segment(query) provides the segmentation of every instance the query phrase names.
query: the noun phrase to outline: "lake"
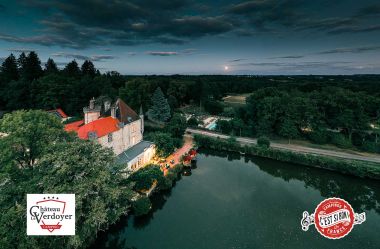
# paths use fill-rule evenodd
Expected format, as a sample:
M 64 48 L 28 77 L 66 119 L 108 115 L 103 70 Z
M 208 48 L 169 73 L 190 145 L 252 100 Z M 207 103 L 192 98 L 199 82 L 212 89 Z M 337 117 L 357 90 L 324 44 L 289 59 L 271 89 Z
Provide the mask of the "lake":
M 100 235 L 95 244 L 97 248 L 177 249 L 215 249 L 272 248 L 332 248 L 336 249 L 361 248 L 380 248 L 380 182 L 348 176 L 324 170 L 253 157 L 242 157 L 238 154 L 229 154 L 213 151 L 202 151 L 198 156 L 197 168 L 192 170 L 192 176 L 182 176 L 171 191 L 151 197 L 155 209 L 144 218 L 127 217 Z M 328 197 L 340 197 L 349 202 L 356 212 L 366 212 L 367 221 L 354 227 L 351 233 L 341 240 L 330 240 L 321 236 L 312 225 L 307 232 L 302 231 L 300 223 L 303 211 L 313 212 L 319 202 Z

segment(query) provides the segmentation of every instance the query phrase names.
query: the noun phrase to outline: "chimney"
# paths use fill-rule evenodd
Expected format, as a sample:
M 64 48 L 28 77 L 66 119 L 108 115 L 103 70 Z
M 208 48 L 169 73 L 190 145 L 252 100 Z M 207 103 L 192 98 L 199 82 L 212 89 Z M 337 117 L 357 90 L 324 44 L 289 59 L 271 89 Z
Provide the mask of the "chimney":
M 95 105 L 95 101 L 94 97 L 90 100 L 89 109 L 93 110 L 91 109 L 94 109 Z
M 111 117 L 116 118 L 116 110 L 115 106 L 112 106 L 111 109 Z

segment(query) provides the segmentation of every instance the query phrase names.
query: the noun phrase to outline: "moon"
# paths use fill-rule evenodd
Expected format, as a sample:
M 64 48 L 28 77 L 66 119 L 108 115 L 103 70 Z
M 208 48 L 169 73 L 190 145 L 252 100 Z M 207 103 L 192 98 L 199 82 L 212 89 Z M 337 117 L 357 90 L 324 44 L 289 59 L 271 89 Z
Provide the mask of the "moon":
M 230 68 L 228 66 L 224 66 L 224 70 L 226 71 Z

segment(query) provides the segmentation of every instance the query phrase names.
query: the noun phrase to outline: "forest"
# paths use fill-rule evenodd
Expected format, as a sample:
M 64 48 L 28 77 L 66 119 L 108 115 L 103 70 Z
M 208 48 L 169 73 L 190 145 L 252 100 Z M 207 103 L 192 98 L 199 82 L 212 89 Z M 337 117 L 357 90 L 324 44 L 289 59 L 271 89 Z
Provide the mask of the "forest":
M 351 75 L 323 76 L 319 75 L 299 76 L 252 76 L 204 75 L 196 76 L 182 75 L 160 76 L 155 75 L 145 76 L 125 76 L 115 72 L 100 73 L 91 61 L 85 61 L 80 66 L 74 59 L 61 70 L 51 58 L 43 66 L 35 51 L 28 54 L 21 53 L 17 58 L 12 54 L 5 59 L 0 68 L 0 111 L 7 112 L 22 109 L 38 109 L 47 110 L 60 107 L 70 116 L 81 116 L 83 108 L 90 98 L 105 95 L 115 98 L 120 97 L 136 111 L 141 105 L 146 113 L 152 106 L 152 97 L 157 88 L 161 89 L 173 113 L 181 107 L 188 106 L 200 106 L 206 113 L 231 117 L 232 121 L 219 121 L 218 130 L 223 133 L 255 137 L 262 135 L 281 137 L 288 139 L 307 139 L 316 143 L 332 143 L 345 148 L 354 146 L 364 150 L 378 152 L 378 125 L 380 117 L 380 75 Z M 246 105 L 231 108 L 222 101 L 223 97 L 232 93 L 253 93 L 247 98 Z

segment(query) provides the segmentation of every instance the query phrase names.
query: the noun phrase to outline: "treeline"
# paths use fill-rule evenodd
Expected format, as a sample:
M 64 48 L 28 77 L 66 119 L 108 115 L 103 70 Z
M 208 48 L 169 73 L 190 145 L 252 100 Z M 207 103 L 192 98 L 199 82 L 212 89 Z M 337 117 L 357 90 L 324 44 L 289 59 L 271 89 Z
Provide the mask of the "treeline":
M 379 140 L 380 98 L 377 94 L 371 94 L 361 91 L 355 92 L 351 90 L 338 87 L 325 86 L 317 90 L 309 91 L 302 91 L 296 88 L 289 88 L 275 87 L 263 88 L 256 91 L 247 99 L 247 105 L 238 109 L 234 115 L 234 119 L 227 121 L 222 120 L 218 122 L 218 129 L 224 133 L 249 136 L 258 136 L 263 135 L 283 137 L 289 139 L 308 139 L 315 143 L 320 144 L 331 143 L 343 148 L 348 148 L 355 146 L 367 151 L 380 152 Z
M 235 139 L 231 138 L 227 140 L 212 138 L 200 135 L 195 135 L 194 139 L 198 147 L 222 151 L 241 152 L 250 155 L 273 159 L 279 161 L 293 163 L 313 167 L 321 168 L 331 170 L 350 175 L 375 179 L 380 179 L 380 168 L 378 164 L 374 163 L 351 160 L 347 160 L 337 159 L 330 157 L 309 154 L 299 153 L 262 146 L 241 146 Z
M 123 76 L 116 72 L 109 72 L 102 74 L 96 69 L 91 61 L 85 61 L 81 66 L 75 61 L 69 62 L 61 71 L 51 58 L 43 66 L 36 52 L 22 53 L 17 58 L 12 54 L 5 59 L 0 68 L 0 110 L 10 111 L 20 109 L 50 109 L 60 107 L 70 115 L 81 115 L 81 111 L 90 98 L 105 95 L 113 98 L 120 97 L 136 111 L 142 105 L 145 112 L 151 107 L 151 98 L 155 90 L 160 86 L 172 110 L 183 105 L 192 104 L 202 107 L 209 113 L 216 114 L 223 112 L 223 105 L 219 102 L 221 98 L 230 93 L 250 93 L 266 87 L 274 87 L 280 89 L 296 89 L 302 92 L 318 91 L 327 86 L 340 87 L 354 91 L 363 91 L 370 95 L 379 97 L 380 91 L 380 76 L 374 75 L 340 76 L 236 76 L 214 75 L 188 76 L 183 75 L 161 76 Z
M 43 68 L 38 56 L 34 51 L 28 54 L 22 53 L 17 58 L 12 54 L 5 59 L 0 68 L 0 110 L 11 111 L 21 109 L 44 109 L 61 108 L 70 115 L 76 115 L 81 113 L 82 108 L 87 104 L 90 98 L 105 95 L 112 97 L 118 96 L 118 90 L 125 82 L 124 77 L 116 72 L 111 72 L 104 74 L 100 74 L 91 61 L 85 60 L 81 66 L 74 60 L 70 62 L 60 71 L 53 59 L 49 58 Z

